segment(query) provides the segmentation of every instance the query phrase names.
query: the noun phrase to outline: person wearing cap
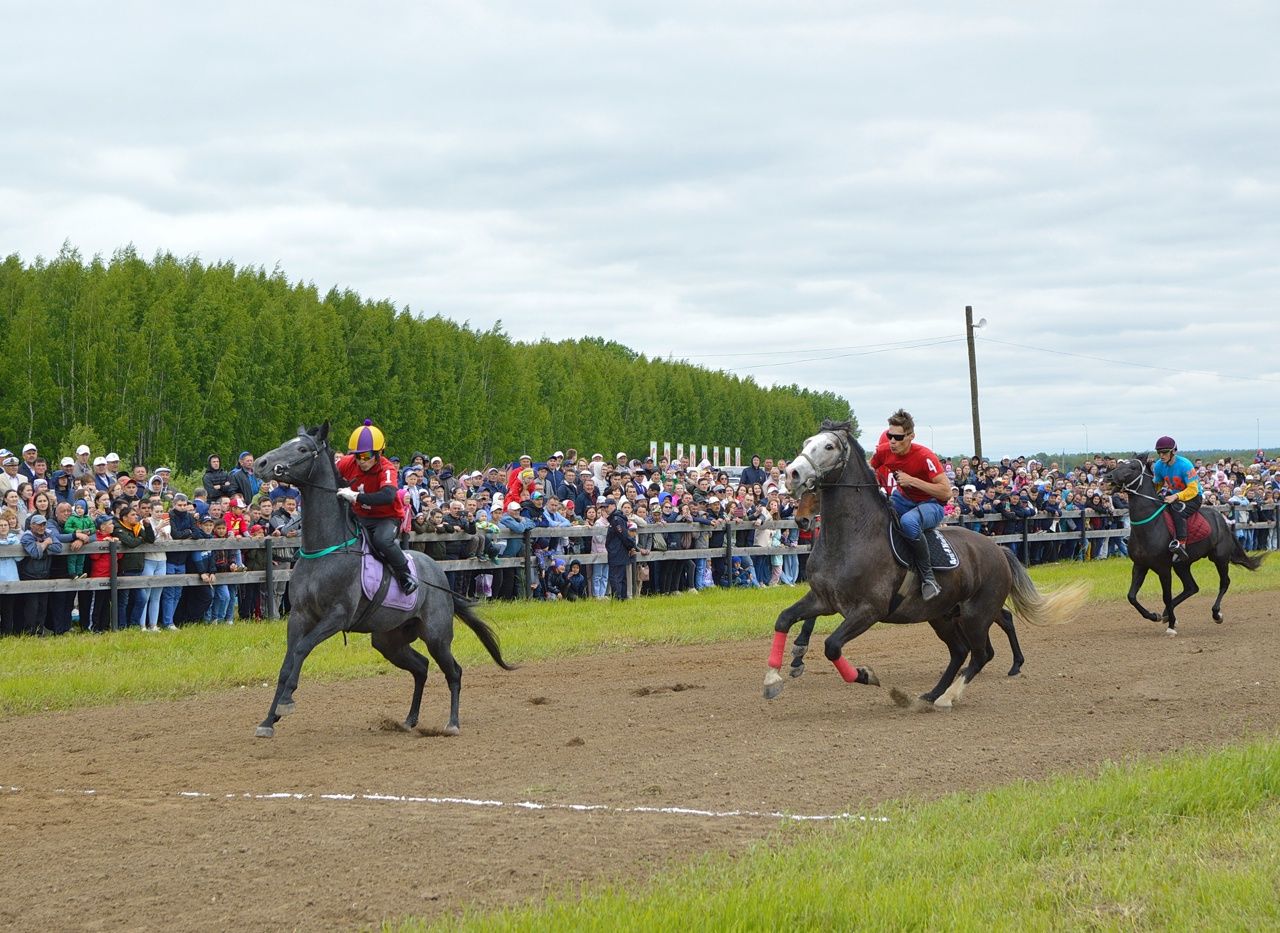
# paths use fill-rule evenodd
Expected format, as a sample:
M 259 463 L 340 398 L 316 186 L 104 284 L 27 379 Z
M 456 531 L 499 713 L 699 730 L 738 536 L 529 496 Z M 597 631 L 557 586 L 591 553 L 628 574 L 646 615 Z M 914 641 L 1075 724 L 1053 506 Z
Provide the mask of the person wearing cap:
M 19 472 L 20 459 L 10 453 L 0 461 L 1 470 L 0 475 L 0 497 L 11 490 L 16 491 L 22 483 L 28 482 L 26 477 Z
M 63 552 L 63 544 L 48 526 L 48 522 L 44 515 L 37 513 L 31 516 L 27 528 L 19 535 L 19 543 L 26 556 L 18 565 L 19 577 L 22 581 L 50 579 L 53 556 Z M 35 634 L 43 629 L 49 606 L 49 592 L 35 592 L 26 594 L 23 607 L 23 629 L 28 634 Z
M 518 557 L 523 553 L 524 545 L 523 535 L 525 531 L 532 530 L 536 524 L 522 514 L 522 506 L 520 500 L 506 501 L 502 515 L 497 524 L 512 535 L 506 539 L 502 557 Z M 494 587 L 495 598 L 514 599 L 518 589 L 523 586 L 523 569 L 513 567 L 505 567 L 497 571 Z
M 107 472 L 113 482 L 117 481 L 120 476 L 120 457 L 118 453 L 113 452 L 109 452 L 105 458 L 107 465 Z
M 107 462 L 105 457 L 100 456 L 93 459 L 93 473 L 92 478 L 95 488 L 100 491 L 107 491 L 115 480 L 115 477 L 110 475 L 107 470 Z
M 82 604 L 87 593 L 89 606 L 81 608 L 81 627 L 91 632 L 101 633 L 111 629 L 110 608 L 110 591 L 106 589 L 93 589 L 81 593 Z M 87 555 L 87 574 L 90 579 L 102 579 L 111 576 L 113 561 L 118 572 L 124 554 L 118 552 L 113 559 L 108 551 Z M 103 545 L 113 542 L 118 544 L 120 540 L 115 534 L 115 519 L 109 512 L 96 516 L 94 542 Z
M 871 460 L 871 465 L 876 471 L 887 470 L 893 486 L 889 500 L 899 517 L 900 526 L 911 548 L 923 598 L 929 601 L 942 591 L 934 576 L 925 531 L 938 526 L 944 515 L 943 504 L 950 498 L 951 484 L 936 455 L 929 448 L 914 443 L 914 419 L 903 408 L 888 416 L 886 433 L 889 447 L 877 449 Z
M 384 455 L 385 438 L 381 430 L 368 419 L 353 431 L 348 442 L 349 453 L 337 460 L 337 472 L 348 485 L 336 493 L 350 505 L 358 523 L 364 530 L 371 549 L 389 568 L 406 594 L 411 594 L 419 588 L 410 571 L 409 560 L 399 545 L 400 526 L 404 517 L 404 503 L 398 494 L 398 470 Z
M 604 505 L 608 532 L 606 536 L 606 550 L 608 557 L 608 571 L 610 592 L 613 599 L 624 600 L 628 599 L 626 568 L 632 557 L 640 550 L 638 542 L 631 536 L 626 517 L 617 507 L 617 499 L 607 498 Z
M 1165 435 L 1157 439 L 1155 446 L 1158 459 L 1153 468 L 1153 475 L 1158 491 L 1167 506 L 1175 527 L 1175 534 L 1169 545 L 1173 561 L 1178 562 L 1189 560 L 1189 555 L 1186 549 L 1188 520 L 1191 515 L 1199 511 L 1203 502 L 1199 480 L 1193 465 L 1188 459 L 1178 454 L 1177 444 L 1172 437 Z
M 547 460 L 546 466 L 547 470 L 545 494 L 549 497 L 557 494 L 557 489 L 564 483 L 565 477 L 564 463 L 563 459 L 564 455 L 562 451 L 556 451 Z
M 32 443 L 26 443 L 22 449 L 21 454 L 21 462 L 19 468 L 19 472 L 26 477 L 28 481 L 33 481 L 37 476 L 35 469 L 35 463 L 38 457 L 38 448 Z
M 230 498 L 239 492 L 237 483 L 232 478 L 230 473 L 222 468 L 220 456 L 215 453 L 208 456 L 206 464 L 206 469 L 202 477 L 202 485 L 211 501 L 221 498 Z
M 262 480 L 254 474 L 254 456 L 246 450 L 238 454 L 237 465 L 231 472 L 231 478 L 235 486 L 235 490 L 245 502 L 251 502 L 258 494 L 262 486 Z

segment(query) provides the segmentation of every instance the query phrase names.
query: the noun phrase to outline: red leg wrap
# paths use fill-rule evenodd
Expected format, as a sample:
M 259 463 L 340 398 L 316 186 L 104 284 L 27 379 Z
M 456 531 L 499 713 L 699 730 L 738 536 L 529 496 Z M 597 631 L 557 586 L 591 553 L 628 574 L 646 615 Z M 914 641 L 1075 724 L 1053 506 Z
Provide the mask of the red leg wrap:
M 772 646 L 767 665 L 771 668 L 777 669 L 781 667 L 787 636 L 787 632 L 775 632 L 773 638 Z
M 850 683 L 858 682 L 858 670 L 845 657 L 841 656 L 836 659 L 833 663 L 836 669 L 840 674 L 845 682 Z

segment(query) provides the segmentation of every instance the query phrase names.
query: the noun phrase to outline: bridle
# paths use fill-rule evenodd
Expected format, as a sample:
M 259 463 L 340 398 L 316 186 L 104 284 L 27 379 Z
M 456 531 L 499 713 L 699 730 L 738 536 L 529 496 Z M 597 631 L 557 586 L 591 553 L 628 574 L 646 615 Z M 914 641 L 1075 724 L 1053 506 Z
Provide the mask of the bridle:
M 836 431 L 823 432 L 835 438 L 840 447 L 841 452 L 837 465 L 827 472 L 834 472 L 838 469 L 842 473 L 844 468 L 847 464 L 851 449 L 847 441 Z M 852 488 L 879 487 L 879 483 L 827 481 L 819 479 L 814 484 L 819 488 Z M 802 460 L 808 463 L 815 477 L 820 477 L 824 475 L 810 457 L 802 450 L 791 462 L 790 466 L 794 466 L 796 462 Z
M 1127 483 L 1121 484 L 1121 488 L 1123 489 L 1130 495 L 1156 502 L 1163 502 L 1164 500 L 1158 496 L 1154 496 L 1138 491 L 1138 486 L 1140 486 L 1143 479 L 1148 475 L 1145 463 L 1140 460 L 1135 460 L 1142 465 L 1139 473 L 1132 480 Z
M 326 485 L 306 479 L 301 479 L 292 473 L 293 469 L 302 464 L 307 464 L 308 473 L 323 451 L 322 447 L 317 446 L 312 450 L 303 452 L 295 459 L 273 465 L 271 472 L 276 479 L 286 479 L 286 473 L 290 474 L 287 478 L 299 486 L 306 486 L 336 493 L 338 487 L 335 481 L 333 485 Z M 300 439 L 305 436 L 300 434 Z

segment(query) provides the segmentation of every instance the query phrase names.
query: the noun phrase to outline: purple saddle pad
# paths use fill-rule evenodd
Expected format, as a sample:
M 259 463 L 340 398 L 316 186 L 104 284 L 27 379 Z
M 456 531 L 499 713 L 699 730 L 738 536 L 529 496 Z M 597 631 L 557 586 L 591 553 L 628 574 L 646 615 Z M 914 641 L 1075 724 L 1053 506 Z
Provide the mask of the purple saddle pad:
M 361 576 L 362 590 L 366 598 L 373 600 L 382 581 L 383 574 L 387 572 L 385 566 L 370 550 L 367 540 L 362 537 L 361 544 L 362 561 L 361 566 Z M 390 608 L 405 610 L 413 608 L 416 603 L 416 595 L 404 593 L 396 580 L 392 576 L 383 605 Z M 409 564 L 410 573 L 415 581 L 419 580 L 416 564 L 411 558 Z

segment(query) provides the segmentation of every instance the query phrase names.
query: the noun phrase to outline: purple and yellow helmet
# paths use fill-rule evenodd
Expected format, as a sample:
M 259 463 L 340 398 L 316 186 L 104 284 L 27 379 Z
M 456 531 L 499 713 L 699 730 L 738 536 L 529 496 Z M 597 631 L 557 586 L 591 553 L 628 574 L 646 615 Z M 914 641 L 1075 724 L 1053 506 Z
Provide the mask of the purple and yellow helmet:
M 355 454 L 361 453 L 380 452 L 385 449 L 385 438 L 382 431 L 367 418 L 361 427 L 354 430 L 350 437 L 348 445 L 349 452 Z

